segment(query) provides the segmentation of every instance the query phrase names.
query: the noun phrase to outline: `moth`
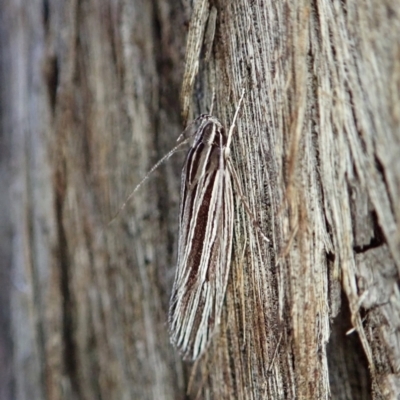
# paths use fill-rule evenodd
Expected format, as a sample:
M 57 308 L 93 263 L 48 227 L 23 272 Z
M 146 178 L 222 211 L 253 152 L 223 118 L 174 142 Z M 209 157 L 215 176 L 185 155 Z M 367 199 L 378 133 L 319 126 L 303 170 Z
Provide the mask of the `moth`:
M 233 180 L 229 156 L 231 136 L 243 96 L 243 92 L 231 127 L 228 134 L 220 121 L 213 116 L 204 114 L 197 118 L 182 135 L 194 136 L 193 143 L 186 157 L 181 176 L 181 198 L 179 224 L 179 236 L 177 268 L 170 301 L 169 316 L 169 327 L 172 344 L 182 353 L 184 359 L 196 360 L 204 353 L 216 328 L 219 324 L 228 281 L 231 259 L 233 235 L 234 201 L 232 184 Z
M 245 209 L 252 219 L 254 224 L 265 240 L 269 241 L 260 229 L 242 193 L 239 181 L 230 161 L 230 145 L 235 124 L 245 92 L 243 91 L 228 134 L 220 121 L 211 115 L 203 114 L 191 123 L 178 139 L 179 144 L 158 162 L 154 166 L 136 187 L 111 221 L 112 223 L 134 194 L 148 178 L 153 171 L 187 141 L 192 140 L 183 168 L 181 178 L 181 197 L 179 223 L 178 256 L 176 271 L 170 302 L 168 319 L 171 342 L 182 354 L 184 359 L 194 361 L 204 353 L 220 321 L 229 275 L 232 252 L 234 209 L 234 199 L 232 183 L 234 183 Z

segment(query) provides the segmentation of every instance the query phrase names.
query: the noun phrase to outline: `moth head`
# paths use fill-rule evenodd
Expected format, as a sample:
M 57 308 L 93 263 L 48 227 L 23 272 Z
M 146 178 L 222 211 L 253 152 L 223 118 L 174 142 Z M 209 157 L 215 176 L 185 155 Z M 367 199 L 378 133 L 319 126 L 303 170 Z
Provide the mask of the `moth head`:
M 182 139 L 187 139 L 195 136 L 198 131 L 204 122 L 206 120 L 211 116 L 204 114 L 202 114 L 194 120 L 189 123 L 185 129 L 181 134 L 178 139 L 178 141 Z
M 180 137 L 187 138 L 194 136 L 210 121 L 218 124 L 221 125 L 218 119 L 210 115 L 206 114 L 201 114 L 201 115 L 189 123 L 185 129 L 181 134 Z

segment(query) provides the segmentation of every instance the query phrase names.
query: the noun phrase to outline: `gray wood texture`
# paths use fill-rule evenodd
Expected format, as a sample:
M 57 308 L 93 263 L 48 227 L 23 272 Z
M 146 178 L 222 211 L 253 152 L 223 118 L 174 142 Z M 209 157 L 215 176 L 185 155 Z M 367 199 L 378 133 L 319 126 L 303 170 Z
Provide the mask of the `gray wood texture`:
M 0 398 L 5 400 L 76 399 L 396 399 L 400 394 L 400 295 L 399 291 L 400 253 L 400 74 L 400 10 L 398 1 L 273 1 L 187 0 L 44 1 L 0 0 L 0 239 Z M 167 317 L 176 260 L 180 175 L 185 152 L 179 151 L 157 171 L 109 225 L 130 192 L 156 162 L 172 148 L 186 121 L 211 108 L 228 129 L 243 87 L 246 92 L 232 143 L 233 163 L 250 208 L 270 242 L 266 244 L 237 195 L 233 257 L 222 321 L 205 356 L 193 364 L 184 363 L 169 343 Z

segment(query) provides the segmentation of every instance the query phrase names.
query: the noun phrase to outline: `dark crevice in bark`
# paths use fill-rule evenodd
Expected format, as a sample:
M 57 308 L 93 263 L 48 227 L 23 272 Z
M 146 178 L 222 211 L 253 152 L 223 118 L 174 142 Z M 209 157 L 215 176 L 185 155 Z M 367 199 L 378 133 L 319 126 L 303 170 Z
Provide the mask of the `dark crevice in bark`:
M 50 11 L 49 0 L 43 0 L 42 5 L 42 10 L 43 24 L 46 32 L 48 32 L 49 28 L 49 23 Z
M 120 60 L 119 53 L 121 49 L 121 45 L 119 36 L 119 30 L 116 28 L 121 24 L 121 20 L 113 17 L 120 17 L 119 10 L 113 15 L 113 7 L 118 9 L 118 5 L 109 3 L 107 6 L 105 19 L 106 23 L 106 28 L 109 39 L 111 45 L 110 47 L 112 60 L 112 64 L 115 69 L 115 74 L 118 79 L 118 86 L 123 92 L 123 83 L 121 69 L 121 64 Z
M 335 254 L 332 252 L 328 251 L 327 253 L 326 251 L 326 256 L 328 261 L 332 263 L 335 261 Z
M 382 179 L 382 181 L 385 187 L 385 192 L 389 195 L 387 196 L 390 207 L 390 211 L 391 215 L 396 215 L 395 208 L 396 210 L 396 205 L 393 204 L 391 195 L 392 191 L 389 184 L 388 183 L 386 175 L 386 169 L 381 160 L 375 152 L 374 157 L 374 158 L 376 169 L 380 175 Z
M 352 326 L 350 310 L 347 297 L 342 291 L 341 302 L 342 306 L 339 315 L 333 320 L 332 327 L 332 331 L 329 342 L 327 346 L 328 360 L 330 375 L 330 383 L 333 399 L 344 400 L 356 399 L 365 400 L 371 399 L 371 379 L 368 367 L 368 362 L 363 349 L 361 342 L 357 333 L 346 334 Z
M 77 368 L 77 351 L 73 335 L 76 329 L 74 325 L 73 314 L 74 310 L 72 296 L 69 285 L 70 281 L 69 269 L 71 264 L 68 248 L 68 241 L 63 221 L 63 213 L 65 193 L 65 186 L 61 183 L 64 179 L 59 172 L 56 177 L 56 181 L 59 185 L 56 191 L 55 200 L 55 205 L 58 240 L 58 255 L 60 271 L 60 288 L 62 299 L 62 333 L 64 349 L 63 348 L 64 355 L 63 359 L 66 373 L 68 375 L 72 391 L 75 393 L 74 398 L 78 399 L 81 398 L 80 393 L 79 382 Z
M 385 244 L 386 242 L 384 235 L 378 221 L 377 213 L 374 210 L 371 214 L 371 218 L 373 223 L 374 233 L 374 234 L 369 243 L 365 245 L 354 246 L 353 249 L 355 253 L 362 253 L 367 252 L 367 251 L 381 246 Z
M 57 57 L 54 55 L 48 57 L 46 61 L 44 72 L 44 76 L 47 86 L 48 94 L 51 108 L 53 115 L 55 110 L 56 104 L 56 100 L 57 90 L 59 83 L 59 63 Z

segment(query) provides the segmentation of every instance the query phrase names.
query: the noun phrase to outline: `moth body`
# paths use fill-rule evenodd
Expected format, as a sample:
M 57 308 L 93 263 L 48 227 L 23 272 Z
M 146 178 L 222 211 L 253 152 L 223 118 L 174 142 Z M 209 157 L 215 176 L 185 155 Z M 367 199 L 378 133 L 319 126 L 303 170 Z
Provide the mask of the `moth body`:
M 218 118 L 203 114 L 192 124 L 196 126 L 193 143 L 189 151 L 184 164 L 181 181 L 181 200 L 179 226 L 179 237 L 177 269 L 170 304 L 169 318 L 171 341 L 181 352 L 185 359 L 195 360 L 204 352 L 219 322 L 225 295 L 231 259 L 233 227 L 233 195 L 231 178 L 224 153 L 227 141 L 225 130 Z

